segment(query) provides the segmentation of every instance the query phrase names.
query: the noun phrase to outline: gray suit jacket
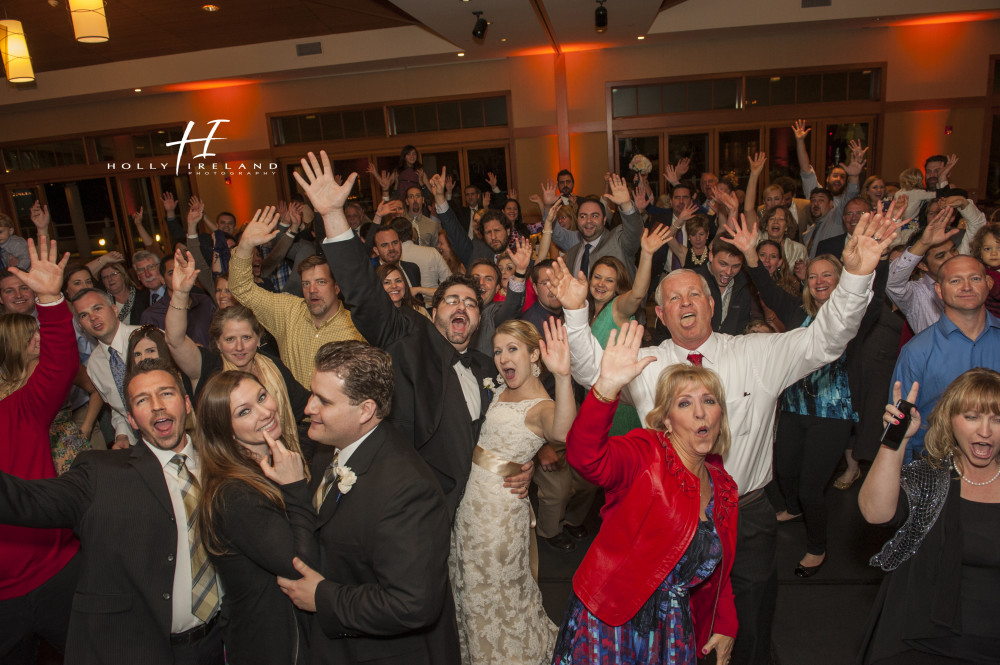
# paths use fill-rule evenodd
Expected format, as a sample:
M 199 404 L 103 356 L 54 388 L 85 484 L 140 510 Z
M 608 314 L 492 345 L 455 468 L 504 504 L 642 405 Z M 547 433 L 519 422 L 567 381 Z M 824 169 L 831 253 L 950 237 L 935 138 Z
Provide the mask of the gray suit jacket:
M 637 266 L 635 258 L 640 246 L 643 224 L 638 208 L 629 214 L 621 213 L 622 224 L 614 229 L 606 230 L 600 238 L 597 245 L 590 253 L 589 265 L 593 266 L 596 261 L 605 256 L 612 256 L 622 261 L 629 273 L 630 277 L 634 278 Z M 568 232 L 557 224 L 553 226 L 553 241 L 566 250 L 565 264 L 572 270 L 576 263 L 584 245 L 583 239 L 578 232 Z M 575 239 L 575 244 L 571 243 Z

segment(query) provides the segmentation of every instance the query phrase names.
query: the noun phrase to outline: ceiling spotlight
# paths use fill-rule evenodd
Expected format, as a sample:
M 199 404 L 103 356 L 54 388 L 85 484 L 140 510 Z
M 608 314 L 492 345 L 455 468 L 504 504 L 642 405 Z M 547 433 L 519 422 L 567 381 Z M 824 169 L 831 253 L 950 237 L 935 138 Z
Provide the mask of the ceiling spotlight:
M 608 22 L 608 12 L 604 5 L 605 0 L 597 0 L 599 5 L 595 12 L 595 28 L 598 33 L 602 33 L 607 30 Z
M 645 36 L 643 35 L 639 35 L 638 37 L 637 35 L 637 40 L 644 40 L 645 38 Z
M 483 12 L 479 11 L 472 12 L 477 18 L 472 33 L 473 38 L 479 40 L 484 40 L 489 24 L 486 19 L 482 18 Z

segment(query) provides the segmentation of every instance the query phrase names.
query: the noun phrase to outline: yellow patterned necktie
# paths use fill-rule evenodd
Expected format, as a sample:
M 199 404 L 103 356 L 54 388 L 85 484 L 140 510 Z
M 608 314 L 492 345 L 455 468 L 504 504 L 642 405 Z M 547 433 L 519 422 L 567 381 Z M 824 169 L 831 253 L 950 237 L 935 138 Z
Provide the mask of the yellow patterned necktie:
M 335 451 L 333 459 L 330 464 L 325 470 L 320 484 L 314 496 L 313 503 L 316 513 L 318 514 L 331 488 L 336 483 L 336 468 L 338 464 L 339 454 L 339 449 Z
M 190 549 L 190 560 L 192 580 L 192 614 L 204 622 L 208 622 L 218 609 L 220 602 L 220 593 L 215 571 L 208 558 L 198 530 L 195 525 L 196 508 L 200 491 L 197 481 L 187 468 L 185 455 L 177 454 L 169 462 L 177 467 L 178 482 L 187 517 L 188 540 Z

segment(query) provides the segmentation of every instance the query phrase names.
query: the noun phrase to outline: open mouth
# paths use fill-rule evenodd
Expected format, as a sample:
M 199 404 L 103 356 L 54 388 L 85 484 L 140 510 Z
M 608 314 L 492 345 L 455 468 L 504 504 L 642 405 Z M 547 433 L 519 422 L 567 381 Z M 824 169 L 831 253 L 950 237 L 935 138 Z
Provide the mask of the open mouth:
M 708 435 L 709 433 L 709 428 L 706 426 L 701 426 L 703 427 L 697 429 L 696 432 L 697 435 L 703 437 Z
M 970 446 L 971 455 L 977 459 L 990 460 L 993 456 L 993 445 L 985 442 L 973 442 Z
M 468 325 L 468 320 L 465 316 L 461 315 L 454 315 L 451 320 L 451 328 L 457 332 L 463 332 L 467 329 Z
M 507 367 L 509 368 L 502 368 L 501 371 L 505 381 L 509 383 L 516 375 L 516 370 L 513 368 Z
M 279 423 L 276 417 L 272 416 L 269 420 L 262 424 L 258 429 L 258 431 L 263 431 L 272 434 L 277 430 Z
M 161 418 L 154 421 L 153 426 L 154 430 L 162 437 L 168 437 L 173 433 L 174 427 L 174 420 L 170 418 Z

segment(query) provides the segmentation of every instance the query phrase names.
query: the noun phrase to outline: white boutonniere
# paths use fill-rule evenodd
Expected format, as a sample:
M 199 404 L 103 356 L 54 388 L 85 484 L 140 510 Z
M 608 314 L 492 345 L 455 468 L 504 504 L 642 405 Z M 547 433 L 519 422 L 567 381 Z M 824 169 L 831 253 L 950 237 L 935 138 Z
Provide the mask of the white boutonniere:
M 489 377 L 483 379 L 482 383 L 482 387 L 487 390 L 492 391 L 496 391 L 496 385 L 493 379 Z
M 337 484 L 338 489 L 341 494 L 345 494 L 350 491 L 357 479 L 356 475 L 348 466 L 336 466 Z

